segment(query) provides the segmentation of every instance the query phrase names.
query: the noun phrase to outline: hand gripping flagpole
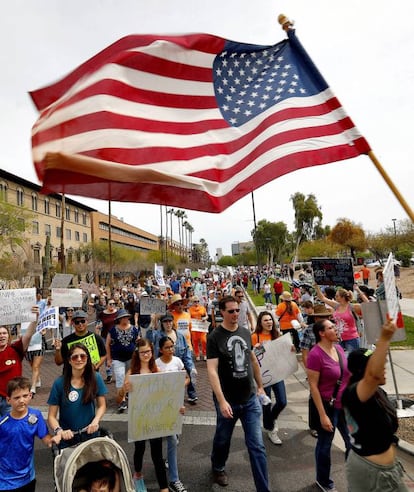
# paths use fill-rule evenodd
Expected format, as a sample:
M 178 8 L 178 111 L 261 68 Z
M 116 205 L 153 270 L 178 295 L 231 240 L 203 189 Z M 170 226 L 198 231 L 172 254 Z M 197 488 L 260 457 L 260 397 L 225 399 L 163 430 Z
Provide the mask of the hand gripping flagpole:
M 384 169 L 381 164 L 376 157 L 372 150 L 367 153 L 370 159 L 377 169 L 405 211 L 413 223 L 414 221 L 414 214 L 412 210 L 406 201 L 396 187 L 393 182 Z M 278 21 L 284 31 L 287 32 L 293 27 L 293 23 L 285 14 L 280 14 L 278 17 Z

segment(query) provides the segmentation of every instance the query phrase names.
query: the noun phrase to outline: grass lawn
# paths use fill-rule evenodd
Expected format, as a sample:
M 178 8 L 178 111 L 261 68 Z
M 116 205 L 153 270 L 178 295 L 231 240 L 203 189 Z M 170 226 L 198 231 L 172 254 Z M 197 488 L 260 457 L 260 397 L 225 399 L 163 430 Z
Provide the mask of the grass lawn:
M 403 316 L 406 335 L 406 340 L 404 341 L 395 342 L 391 343 L 391 348 L 396 347 L 401 347 L 414 349 L 414 318 L 412 317 L 407 316 Z
M 414 349 L 414 317 L 404 316 L 403 315 L 406 334 L 406 340 L 392 343 L 391 348 L 395 347 L 399 347 L 408 348 Z M 264 299 L 263 294 L 254 294 L 252 289 L 249 284 L 247 291 L 253 303 L 257 306 L 264 306 Z M 282 280 L 285 290 L 290 290 L 290 284 L 287 282 Z M 269 278 L 269 282 L 272 287 L 275 279 Z M 274 297 L 272 293 L 273 302 L 274 301 Z

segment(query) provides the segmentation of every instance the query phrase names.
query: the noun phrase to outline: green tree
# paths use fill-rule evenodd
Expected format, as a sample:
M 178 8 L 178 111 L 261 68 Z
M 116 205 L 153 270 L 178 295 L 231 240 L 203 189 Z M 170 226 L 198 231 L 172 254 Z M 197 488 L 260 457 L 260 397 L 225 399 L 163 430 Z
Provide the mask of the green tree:
M 220 266 L 230 266 L 235 267 L 238 265 L 238 261 L 237 257 L 235 257 L 228 255 L 224 255 L 218 260 L 217 264 Z
M 337 224 L 333 228 L 330 234 L 329 239 L 335 243 L 340 245 L 350 250 L 350 253 L 355 262 L 356 259 L 355 251 L 364 251 L 367 246 L 367 242 L 364 231 L 361 225 L 357 224 L 346 218 L 339 218 Z
M 300 245 L 303 241 L 310 240 L 315 238 L 315 230 L 320 233 L 322 218 L 323 216 L 315 195 L 310 194 L 306 197 L 303 193 L 298 192 L 290 196 L 293 205 L 295 217 L 295 229 L 296 245 L 295 249 L 294 262 L 297 261 L 298 250 Z
M 4 249 L 11 250 L 13 253 L 16 246 L 20 246 L 24 243 L 25 233 L 30 224 L 30 220 L 33 219 L 33 215 L 27 209 L 10 204 L 3 200 L 0 200 L 0 249 Z
M 270 265 L 276 262 L 280 263 L 282 255 L 285 249 L 288 233 L 286 224 L 282 222 L 270 222 L 265 219 L 263 219 L 258 222 L 256 229 L 252 230 L 251 232 L 255 245 L 258 250 L 260 259 Z

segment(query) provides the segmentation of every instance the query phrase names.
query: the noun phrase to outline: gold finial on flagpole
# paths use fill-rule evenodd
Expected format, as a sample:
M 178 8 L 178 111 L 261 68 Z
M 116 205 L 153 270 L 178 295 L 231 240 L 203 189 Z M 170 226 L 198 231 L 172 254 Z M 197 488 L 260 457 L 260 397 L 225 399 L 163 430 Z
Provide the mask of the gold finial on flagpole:
M 278 17 L 278 23 L 283 27 L 281 28 L 287 32 L 290 28 L 292 28 L 294 23 L 285 15 L 284 14 L 280 14 Z

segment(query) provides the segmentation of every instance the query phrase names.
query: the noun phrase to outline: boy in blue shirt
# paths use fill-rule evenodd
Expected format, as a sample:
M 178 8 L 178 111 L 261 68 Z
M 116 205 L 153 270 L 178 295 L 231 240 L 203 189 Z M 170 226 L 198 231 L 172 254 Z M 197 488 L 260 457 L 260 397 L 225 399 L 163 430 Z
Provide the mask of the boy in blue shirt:
M 7 387 L 7 401 L 12 410 L 0 420 L 0 491 L 12 492 L 34 492 L 36 484 L 34 462 L 34 440 L 37 435 L 47 446 L 51 446 L 53 441 L 57 443 L 57 439 L 49 434 L 46 423 L 40 411 L 28 406 L 32 396 L 30 391 L 31 383 L 27 378 L 17 377 L 9 381 Z

